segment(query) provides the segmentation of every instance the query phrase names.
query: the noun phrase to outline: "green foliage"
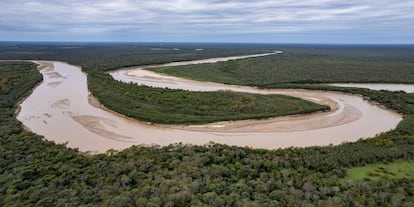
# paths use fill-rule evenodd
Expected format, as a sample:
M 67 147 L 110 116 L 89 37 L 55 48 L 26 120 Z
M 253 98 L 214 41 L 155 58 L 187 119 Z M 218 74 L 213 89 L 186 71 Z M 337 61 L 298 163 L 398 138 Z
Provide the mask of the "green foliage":
M 31 63 L 19 62 L 0 62 L 0 124 L 0 131 L 7 133 L 8 132 L 16 132 L 20 131 L 20 128 L 13 116 L 16 106 L 17 101 L 23 96 L 27 94 L 30 89 L 38 82 L 42 79 L 42 76 L 37 72 L 35 64 Z
M 149 69 L 153 71 L 186 78 L 232 84 L 247 85 L 252 85 L 262 87 L 268 87 L 271 85 L 293 83 L 297 84 L 357 82 L 370 83 L 414 83 L 414 66 L 413 61 L 414 49 L 411 47 L 404 48 L 374 47 L 352 47 L 348 48 L 340 47 L 326 47 L 316 48 L 308 47 L 307 49 L 299 48 L 285 48 L 284 53 L 270 56 L 251 58 L 215 63 L 157 68 Z
M 303 113 L 309 113 L 321 110 L 327 110 L 330 108 L 297 98 L 281 95 L 261 95 L 245 93 L 238 93 L 229 91 L 209 92 L 193 92 L 182 90 L 175 90 L 149 87 L 123 83 L 116 81 L 109 75 L 100 73 L 90 73 L 88 76 L 88 85 L 93 94 L 97 97 L 101 103 L 110 109 L 136 119 L 155 123 L 178 124 L 187 124 L 204 123 L 220 121 L 247 119 L 256 119 Z
M 397 179 L 395 178 L 401 179 L 405 178 L 405 179 L 414 177 L 414 160 L 399 160 L 391 163 L 386 162 L 384 163 L 372 164 L 361 167 L 355 167 L 347 170 L 346 175 L 343 179 L 343 181 L 347 181 L 356 182 L 369 179 L 370 180 L 379 181 L 383 179 Z
M 414 115 L 412 114 L 410 115 L 409 115 L 402 121 L 398 124 L 397 129 L 398 131 L 409 134 L 414 135 Z

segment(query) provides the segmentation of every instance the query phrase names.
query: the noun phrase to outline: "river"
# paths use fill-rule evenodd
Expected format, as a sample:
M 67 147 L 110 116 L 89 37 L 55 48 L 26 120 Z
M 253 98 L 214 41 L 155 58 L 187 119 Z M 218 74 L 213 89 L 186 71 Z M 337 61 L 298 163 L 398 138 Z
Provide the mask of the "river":
M 341 84 L 337 83 L 339 84 L 329 84 L 329 85 L 341 87 L 350 87 L 365 88 L 373 90 L 379 90 L 398 91 L 404 91 L 408 93 L 414 93 L 414 84 L 396 84 L 376 83 L 345 83 Z
M 86 76 L 79 67 L 60 62 L 38 62 L 44 65 L 41 72 L 45 80 L 21 103 L 21 109 L 17 117 L 28 129 L 58 143 L 67 143 L 68 147 L 77 148 L 81 151 L 95 153 L 104 152 L 110 149 L 120 150 L 135 145 L 167 145 L 175 143 L 202 144 L 213 142 L 241 146 L 270 149 L 295 146 L 299 147 L 335 144 L 354 141 L 364 137 L 370 137 L 378 133 L 394 128 L 402 118 L 401 115 L 368 102 L 359 96 L 325 91 L 291 90 L 260 90 L 255 88 L 194 81 L 161 75 L 145 70 L 140 67 L 124 70 L 115 71 L 111 73 L 115 78 L 128 77 L 124 81 L 131 81 L 159 87 L 172 86 L 183 89 L 209 91 L 226 89 L 253 93 L 272 94 L 284 94 L 299 97 L 319 103 L 330 105 L 335 110 L 307 115 L 299 115 L 260 120 L 251 120 L 215 123 L 205 125 L 179 126 L 155 125 L 130 119 L 99 106 L 95 99 L 88 94 Z M 186 64 L 195 63 L 188 60 Z

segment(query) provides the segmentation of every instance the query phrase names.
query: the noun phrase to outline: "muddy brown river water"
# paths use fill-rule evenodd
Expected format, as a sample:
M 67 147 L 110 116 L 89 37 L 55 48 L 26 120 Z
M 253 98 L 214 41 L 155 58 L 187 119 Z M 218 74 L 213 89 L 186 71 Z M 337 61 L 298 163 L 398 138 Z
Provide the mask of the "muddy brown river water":
M 387 131 L 395 127 L 402 118 L 401 115 L 366 101 L 359 96 L 323 91 L 293 90 L 262 90 L 250 87 L 246 87 L 194 81 L 161 75 L 145 70 L 141 67 L 110 72 L 112 76 L 119 80 L 129 82 L 131 81 L 152 86 L 204 91 L 229 90 L 253 93 L 270 94 L 284 94 L 299 97 L 319 103 L 330 105 L 333 110 L 329 112 L 322 112 L 306 115 L 299 115 L 259 120 L 251 120 L 215 123 L 204 125 L 180 126 L 155 125 L 130 119 L 106 109 L 100 106 L 93 97 L 89 96 L 87 85 L 86 76 L 79 67 L 60 62 L 43 62 L 41 72 L 45 80 L 21 103 L 21 109 L 17 117 L 28 129 L 58 143 L 67 143 L 67 146 L 94 153 L 107 151 L 109 149 L 122 149 L 135 145 L 166 145 L 179 142 L 191 144 L 205 144 L 210 142 L 269 149 L 294 146 L 301 147 L 319 145 L 339 144 L 343 142 L 350 142 L 382 132 Z M 210 62 L 223 61 L 227 59 L 209 59 Z M 184 64 L 198 63 L 201 61 L 189 61 Z
M 374 83 L 344 83 L 342 84 L 330 84 L 328 85 L 343 87 L 350 87 L 367 88 L 371 90 L 380 90 L 399 91 L 404 91 L 408 93 L 414 93 L 414 84 L 394 84 Z

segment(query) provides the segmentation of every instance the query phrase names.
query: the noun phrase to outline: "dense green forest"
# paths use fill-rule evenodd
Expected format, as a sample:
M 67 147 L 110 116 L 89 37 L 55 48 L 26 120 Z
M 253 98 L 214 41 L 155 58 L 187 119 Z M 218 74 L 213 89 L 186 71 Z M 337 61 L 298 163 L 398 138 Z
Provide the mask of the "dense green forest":
M 281 54 L 269 56 L 237 60 L 215 63 L 168 67 L 154 68 L 149 70 L 192 79 L 241 85 L 248 85 L 266 87 L 290 83 L 298 84 L 321 83 L 345 83 L 349 82 L 376 83 L 414 83 L 414 48 L 408 48 L 397 50 L 393 48 L 343 48 L 342 50 L 326 47 L 328 48 L 312 49 L 307 50 L 295 48 L 288 48 Z
M 309 113 L 322 110 L 329 110 L 329 107 L 320 105 L 297 98 L 281 95 L 263 95 L 244 93 L 238 93 L 229 91 L 207 92 L 193 92 L 182 90 L 175 90 L 142 86 L 135 84 L 127 84 L 114 80 L 110 75 L 102 73 L 90 73 L 88 76 L 88 84 L 89 88 L 102 104 L 110 109 L 133 118 L 154 123 L 173 124 L 193 124 L 246 119 L 256 119 L 303 113 Z
M 366 139 L 334 146 L 266 150 L 222 145 L 213 143 L 203 146 L 194 146 L 178 144 L 164 147 L 153 147 L 135 146 L 118 152 L 111 150 L 104 154 L 88 155 L 46 140 L 42 137 L 23 130 L 21 125 L 14 117 L 17 102 L 25 95 L 42 79 L 33 63 L 17 62 L 0 62 L 0 206 L 414 206 L 414 178 L 403 172 L 393 172 L 396 167 L 412 168 L 414 161 L 414 95 L 402 92 L 374 91 L 366 89 L 332 87 L 317 85 L 269 84 L 265 87 L 294 87 L 357 93 L 404 114 L 406 118 L 394 130 Z M 356 56 L 365 54 L 364 49 L 346 48 L 342 49 L 311 47 L 307 50 L 297 46 L 286 48 L 297 52 L 315 54 L 334 53 L 344 58 L 352 57 L 352 50 Z M 15 53 L 21 53 L 21 56 L 8 56 L 9 59 L 30 59 L 34 53 L 16 49 Z M 93 78 L 108 78 L 108 76 L 93 72 L 92 63 L 87 70 Z M 65 52 L 54 52 L 50 49 L 57 59 L 69 61 L 63 58 Z M 410 58 L 403 55 L 394 57 L 393 48 L 385 58 Z M 107 60 L 115 63 L 109 67 L 123 66 L 125 61 Z M 90 63 L 107 56 L 98 57 L 90 54 Z M 359 175 L 363 174 L 361 178 L 355 177 L 355 171 Z M 401 54 L 405 53 L 403 49 L 398 49 Z M 374 172 L 368 169 L 374 166 Z
M 0 63 L 0 73 L 3 81 L 7 79 L 7 88 L 2 87 L 0 102 L 1 106 L 0 173 L 0 205 L 5 206 L 296 206 L 412 206 L 414 202 L 414 177 L 397 177 L 378 179 L 367 178 L 356 182 L 344 181 L 348 168 L 372 163 L 414 159 L 414 135 L 397 129 L 369 139 L 361 140 L 355 143 L 347 143 L 336 146 L 264 150 L 213 144 L 203 146 L 173 145 L 165 147 L 149 147 L 135 146 L 119 152 L 110 151 L 106 154 L 86 155 L 45 140 L 39 136 L 21 129 L 21 125 L 13 117 L 16 103 L 41 79 L 32 63 Z M 409 122 L 405 127 L 414 128 Z
M 194 60 L 217 57 L 252 54 L 269 52 L 273 51 L 274 45 L 252 44 L 202 44 L 180 43 L 32 43 L 10 42 L 0 42 L 0 60 L 55 60 L 68 62 L 72 64 L 81 66 L 85 70 L 104 70 L 117 69 L 123 67 L 166 63 L 176 61 Z
M 17 101 L 23 96 L 28 94 L 28 93 L 32 88 L 35 84 L 42 80 L 41 74 L 36 70 L 36 66 L 33 64 L 29 64 L 25 62 L 0 62 L 0 121 L 1 125 L 0 128 L 0 132 L 6 134 L 12 134 L 21 130 L 17 120 L 15 119 L 14 115 Z

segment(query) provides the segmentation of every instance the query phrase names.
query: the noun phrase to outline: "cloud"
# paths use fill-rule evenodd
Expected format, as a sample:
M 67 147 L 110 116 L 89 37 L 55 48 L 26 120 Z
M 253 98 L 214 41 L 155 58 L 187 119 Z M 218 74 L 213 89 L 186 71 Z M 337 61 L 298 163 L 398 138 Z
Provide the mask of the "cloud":
M 0 29 L 4 38 L 8 33 L 19 32 L 66 34 L 72 34 L 76 36 L 108 35 L 116 38 L 118 34 L 125 32 L 139 36 L 160 33 L 182 36 L 199 35 L 213 35 L 266 34 L 279 35 L 322 32 L 334 32 L 343 31 L 347 33 L 353 31 L 357 33 L 364 32 L 373 34 L 380 32 L 388 35 L 404 33 L 414 38 L 414 1 L 408 0 L 364 0 L 344 2 L 337 0 L 232 0 L 228 1 L 216 0 L 153 0 L 149 1 L 139 0 L 68 0 L 64 1 L 52 0 L 1 0 L 0 5 L 1 10 L 0 17 Z M 136 41 L 140 41 L 139 37 Z

